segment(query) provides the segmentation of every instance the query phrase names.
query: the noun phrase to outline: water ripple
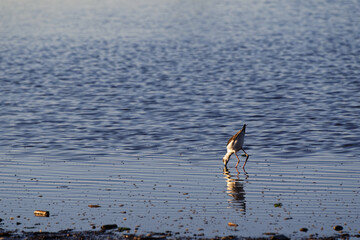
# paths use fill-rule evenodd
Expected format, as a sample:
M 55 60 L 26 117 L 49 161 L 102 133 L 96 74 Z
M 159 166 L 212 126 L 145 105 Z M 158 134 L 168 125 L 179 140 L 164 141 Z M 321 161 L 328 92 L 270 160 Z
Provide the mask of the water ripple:
M 359 164 L 360 68 L 360 37 L 357 24 L 360 20 L 360 9 L 357 3 L 324 1 L 292 2 L 265 1 L 249 2 L 228 0 L 223 2 L 149 1 L 94 1 L 84 2 L 35 0 L 31 2 L 4 1 L 0 10 L 0 121 L 0 166 L 2 215 L 25 216 L 28 221 L 23 227 L 33 227 L 37 222 L 27 210 L 49 205 L 55 213 L 50 226 L 41 225 L 52 230 L 74 227 L 63 219 L 77 219 L 79 215 L 87 215 L 79 222 L 78 229 L 89 229 L 91 225 L 112 222 L 134 225 L 141 219 L 142 231 L 181 230 L 185 237 L 203 227 L 207 236 L 234 234 L 226 225 L 229 221 L 242 223 L 242 234 L 256 237 L 259 232 L 284 231 L 290 235 L 299 228 L 295 222 L 310 221 L 309 232 L 329 235 L 333 233 L 329 226 L 346 222 L 348 229 L 358 229 L 356 212 L 359 208 Z M 236 172 L 233 168 L 223 172 L 221 161 L 227 141 L 246 121 L 248 125 L 245 146 L 250 155 L 248 174 Z M 12 229 L 17 228 L 16 221 L 7 221 L 2 227 Z M 87 204 L 102 204 L 102 209 L 88 209 Z M 283 208 L 274 208 L 276 202 L 281 202 Z M 297 239 L 304 236 L 296 233 Z

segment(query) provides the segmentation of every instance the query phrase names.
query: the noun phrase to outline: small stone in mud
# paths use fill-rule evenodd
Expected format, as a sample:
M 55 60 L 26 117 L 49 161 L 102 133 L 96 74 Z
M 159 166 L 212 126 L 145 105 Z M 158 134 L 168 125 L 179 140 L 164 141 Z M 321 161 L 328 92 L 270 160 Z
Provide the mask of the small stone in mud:
M 10 237 L 13 232 L 9 231 L 5 232 L 0 232 L 0 236 L 1 238 L 6 237 Z
M 220 239 L 222 240 L 230 240 L 236 238 L 234 236 L 228 235 L 230 236 L 225 236 Z
M 109 224 L 101 226 L 102 231 L 103 230 L 107 230 L 114 229 L 118 227 L 116 224 Z
M 300 228 L 299 232 L 300 231 L 303 232 L 307 232 L 309 230 L 306 228 Z
M 34 213 L 35 216 L 44 217 L 49 217 L 50 216 L 49 211 L 35 210 Z
M 272 240 L 289 240 L 291 239 L 286 236 L 281 234 L 278 235 L 275 235 L 270 238 Z
M 274 235 L 275 237 L 276 233 L 270 232 L 266 232 L 262 234 L 270 236 L 268 235 Z
M 90 204 L 89 206 L 88 204 L 88 207 L 93 208 L 98 208 L 102 206 L 98 205 L 94 205 Z
M 339 225 L 337 225 L 332 228 L 336 231 L 340 231 L 343 230 L 343 227 Z
M 230 222 L 229 221 L 228 226 L 233 227 L 237 227 L 238 225 L 238 224 Z
M 341 239 L 350 239 L 350 235 L 346 233 L 345 234 L 341 234 Z
M 126 231 L 130 231 L 131 229 L 127 227 L 119 227 L 118 230 L 119 232 Z

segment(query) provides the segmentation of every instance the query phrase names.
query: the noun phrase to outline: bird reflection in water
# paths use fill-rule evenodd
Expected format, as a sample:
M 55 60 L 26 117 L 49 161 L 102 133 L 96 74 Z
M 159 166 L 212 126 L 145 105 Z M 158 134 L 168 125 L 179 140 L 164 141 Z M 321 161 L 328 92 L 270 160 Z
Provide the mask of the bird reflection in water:
M 241 180 L 239 176 L 239 171 L 237 171 L 236 177 L 235 175 L 231 175 L 227 167 L 224 167 L 223 172 L 225 180 L 226 178 L 227 186 L 227 194 L 232 198 L 228 199 L 228 203 L 229 202 L 231 207 L 232 207 L 237 211 L 242 212 L 245 216 L 246 212 L 246 206 L 245 195 L 244 184 L 244 180 Z M 245 171 L 245 179 L 247 179 L 247 175 Z

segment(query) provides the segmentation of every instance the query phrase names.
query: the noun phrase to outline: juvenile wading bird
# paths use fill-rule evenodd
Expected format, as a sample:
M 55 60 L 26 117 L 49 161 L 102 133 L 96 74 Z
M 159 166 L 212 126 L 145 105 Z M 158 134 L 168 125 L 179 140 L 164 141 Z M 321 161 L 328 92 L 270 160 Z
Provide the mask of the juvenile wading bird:
M 226 167 L 231 155 L 234 153 L 238 160 L 236 166 L 234 167 L 237 167 L 240 161 L 240 160 L 236 153 L 240 150 L 241 150 L 245 153 L 246 159 L 244 164 L 243 167 L 244 168 L 249 156 L 245 151 L 243 148 L 244 141 L 245 135 L 246 124 L 244 124 L 241 130 L 235 134 L 235 135 L 230 138 L 227 144 L 227 152 L 223 158 L 223 160 L 225 167 Z

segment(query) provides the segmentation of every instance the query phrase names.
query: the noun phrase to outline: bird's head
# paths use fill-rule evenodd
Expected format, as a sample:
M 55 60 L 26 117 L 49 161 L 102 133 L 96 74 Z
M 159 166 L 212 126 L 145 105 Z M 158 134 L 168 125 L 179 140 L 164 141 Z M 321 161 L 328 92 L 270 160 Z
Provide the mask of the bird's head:
M 229 160 L 230 156 L 225 155 L 223 159 L 224 166 L 226 167 Z

